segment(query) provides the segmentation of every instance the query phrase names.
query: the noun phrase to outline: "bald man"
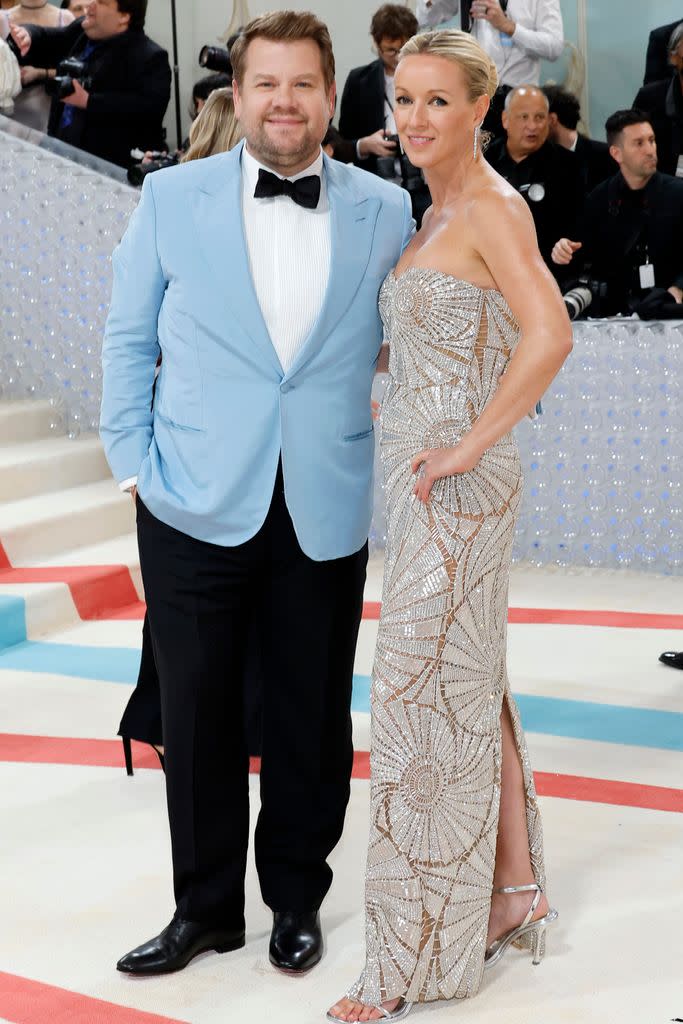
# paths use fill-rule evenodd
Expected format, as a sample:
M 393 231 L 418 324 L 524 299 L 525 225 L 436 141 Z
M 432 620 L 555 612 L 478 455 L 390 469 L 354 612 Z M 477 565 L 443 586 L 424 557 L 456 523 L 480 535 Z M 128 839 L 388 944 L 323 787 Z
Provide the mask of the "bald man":
M 548 99 L 539 87 L 532 85 L 514 87 L 507 95 L 502 120 L 506 136 L 493 142 L 486 153 L 488 161 L 526 199 L 534 219 L 540 251 L 546 263 L 556 277 L 560 279 L 565 275 L 564 269 L 551 262 L 551 251 L 558 237 L 573 237 L 557 232 L 560 226 L 576 226 L 582 203 L 579 164 L 573 153 L 549 141 L 550 120 Z

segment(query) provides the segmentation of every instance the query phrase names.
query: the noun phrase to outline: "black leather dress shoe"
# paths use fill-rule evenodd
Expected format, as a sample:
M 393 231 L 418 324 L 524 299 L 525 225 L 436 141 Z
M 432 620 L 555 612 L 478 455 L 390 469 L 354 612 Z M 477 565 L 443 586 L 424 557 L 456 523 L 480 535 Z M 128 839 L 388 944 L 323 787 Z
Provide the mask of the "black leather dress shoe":
M 683 669 L 683 652 L 678 652 L 668 651 L 661 654 L 658 660 L 666 665 L 679 669 Z
M 270 963 L 281 970 L 291 972 L 304 972 L 312 968 L 321 960 L 323 953 L 323 942 L 319 912 L 274 912 L 274 917 L 269 950 Z
M 233 929 L 221 928 L 204 923 L 187 921 L 174 917 L 170 924 L 157 936 L 123 956 L 117 964 L 117 970 L 131 974 L 159 975 L 181 970 L 195 957 L 203 952 L 211 950 L 222 953 L 243 947 L 245 943 L 245 932 L 243 926 Z

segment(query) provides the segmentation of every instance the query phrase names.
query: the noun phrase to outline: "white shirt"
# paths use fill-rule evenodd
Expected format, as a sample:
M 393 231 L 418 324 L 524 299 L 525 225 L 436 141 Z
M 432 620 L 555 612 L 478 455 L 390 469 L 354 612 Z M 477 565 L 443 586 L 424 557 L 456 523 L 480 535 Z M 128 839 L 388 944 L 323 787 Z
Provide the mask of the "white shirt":
M 331 219 L 324 174 L 322 149 L 314 162 L 304 170 L 291 176 L 291 180 L 313 174 L 321 175 L 321 192 L 318 207 L 314 210 L 305 209 L 286 196 L 255 200 L 254 194 L 261 166 L 244 147 L 241 158 L 242 180 L 242 208 L 246 244 L 253 283 L 264 320 L 283 371 L 288 371 L 315 324 L 321 311 L 329 279 L 331 259 Z M 127 490 L 136 485 L 137 477 L 132 477 L 119 483 L 120 490 Z
M 320 314 L 328 284 L 331 258 L 331 233 L 330 210 L 324 178 L 322 150 L 314 162 L 304 170 L 291 176 L 292 180 L 318 173 L 322 180 L 321 194 L 317 210 L 304 209 L 287 196 L 264 199 L 254 199 L 260 165 L 244 147 L 242 154 L 242 202 L 245 236 L 253 283 L 266 326 L 284 373 L 289 370 Z
M 482 19 L 472 20 L 471 33 L 493 60 L 497 68 L 500 83 L 513 87 L 525 84 L 538 84 L 540 79 L 540 67 L 542 59 L 554 61 L 561 55 L 564 47 L 564 34 L 560 0 L 509 0 L 506 14 L 517 25 L 511 37 L 504 36 L 488 22 Z M 460 8 L 458 0 L 432 0 L 431 6 L 427 6 L 426 0 L 418 0 L 416 14 L 421 28 L 432 28 L 455 17 Z

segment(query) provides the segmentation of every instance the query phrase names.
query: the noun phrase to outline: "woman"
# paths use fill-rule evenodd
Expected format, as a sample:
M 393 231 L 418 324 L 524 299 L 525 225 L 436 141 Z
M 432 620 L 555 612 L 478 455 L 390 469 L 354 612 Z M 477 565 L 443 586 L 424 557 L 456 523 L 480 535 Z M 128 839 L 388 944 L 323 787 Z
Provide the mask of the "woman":
M 545 929 L 558 917 L 545 896 L 541 823 L 526 745 L 505 669 L 508 578 L 515 522 L 521 495 L 520 463 L 511 430 L 535 405 L 571 351 L 571 329 L 557 286 L 540 258 L 531 217 L 523 199 L 484 161 L 478 138 L 498 78 L 492 61 L 468 34 L 450 30 L 417 35 L 404 46 L 396 75 L 396 124 L 406 155 L 424 172 L 434 204 L 381 291 L 380 304 L 390 350 L 389 381 L 382 409 L 382 455 L 387 487 L 388 527 L 383 600 L 372 686 L 371 832 L 366 881 L 366 966 L 359 980 L 327 1016 L 340 1022 L 404 1018 L 414 1002 L 475 996 L 485 967 L 494 965 L 512 943 L 530 948 L 539 963 L 545 949 Z
M 129 700 L 120 724 L 118 734 L 122 737 L 127 773 L 133 775 L 131 739 L 147 743 L 157 752 L 163 769 L 164 765 L 159 682 L 154 659 L 148 622 L 144 617 L 141 661 L 137 684 Z M 218 88 L 208 96 L 190 130 L 189 147 L 181 162 L 187 162 L 230 150 L 242 137 L 234 111 L 232 88 Z M 247 697 L 248 729 L 251 754 L 257 753 L 258 716 L 252 693 Z M 247 675 L 251 682 L 258 673 L 254 663 L 247 667 Z
M 45 89 L 45 82 L 56 73 L 53 69 L 36 68 L 27 65 L 21 67 L 22 92 L 16 97 L 13 119 L 35 130 L 46 132 L 50 113 L 51 99 Z M 58 8 L 46 0 L 24 0 L 0 15 L 0 35 L 4 38 L 8 33 L 11 25 L 34 25 L 45 28 L 61 28 L 73 22 L 75 16 L 69 10 Z

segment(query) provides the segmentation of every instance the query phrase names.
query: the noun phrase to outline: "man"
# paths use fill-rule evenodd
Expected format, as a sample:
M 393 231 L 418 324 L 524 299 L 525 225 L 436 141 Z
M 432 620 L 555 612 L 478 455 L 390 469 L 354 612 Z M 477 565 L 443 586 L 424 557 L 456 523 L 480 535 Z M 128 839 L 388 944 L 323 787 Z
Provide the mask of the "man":
M 581 117 L 580 105 L 577 97 L 559 85 L 544 85 L 543 90 L 549 102 L 549 139 L 576 155 L 582 191 L 584 198 L 600 183 L 613 175 L 619 169 L 609 153 L 609 148 L 606 143 L 591 139 L 579 133 L 577 127 Z
M 180 970 L 202 950 L 232 950 L 244 944 L 244 879 L 248 840 L 248 764 L 238 691 L 249 617 L 257 622 L 263 669 L 261 803 L 254 848 L 262 895 L 274 914 L 269 958 L 279 968 L 302 972 L 323 955 L 319 909 L 333 876 L 326 860 L 342 833 L 352 762 L 350 706 L 354 653 L 362 610 L 374 451 L 370 392 L 382 335 L 377 306 L 379 287 L 413 233 L 407 193 L 374 177 L 326 158 L 320 150 L 335 104 L 334 59 L 328 30 L 314 15 L 283 11 L 252 20 L 232 49 L 235 107 L 247 142 L 224 154 L 147 176 L 140 203 L 114 259 L 114 286 L 104 345 L 102 436 L 113 473 L 124 489 L 136 485 L 140 557 L 161 693 L 176 913 L 162 933 L 122 958 L 117 968 L 136 975 Z M 158 352 L 163 353 L 153 413 L 149 406 Z
M 669 62 L 675 73 L 667 79 L 649 84 L 639 90 L 632 107 L 643 111 L 647 116 L 653 128 L 657 142 L 658 158 L 658 166 L 660 171 L 683 179 L 683 22 L 673 29 L 668 44 Z
M 525 197 L 534 219 L 540 252 L 549 267 L 557 276 L 559 272 L 550 259 L 559 226 L 564 227 L 560 235 L 569 234 L 576 225 L 580 204 L 580 186 L 577 162 L 573 154 L 549 141 L 549 106 L 547 98 L 541 88 L 531 85 L 514 88 L 506 97 L 503 118 L 506 139 L 496 140 L 485 153 L 491 165 Z
M 63 97 L 56 95 L 52 102 L 48 127 L 49 134 L 76 147 L 120 166 L 128 167 L 131 163 L 130 149 L 154 150 L 163 148 L 163 120 L 170 97 L 171 74 L 167 53 L 144 34 L 147 0 L 89 0 L 84 17 L 63 28 L 13 27 L 12 34 L 25 62 L 37 67 L 52 68 L 69 56 L 85 64 L 84 80 L 74 76 L 72 91 Z
M 376 11 L 372 19 L 370 31 L 378 58 L 369 64 L 354 69 L 349 73 L 343 92 L 340 109 L 339 130 L 342 138 L 353 141 L 355 148 L 355 164 L 374 173 L 382 171 L 384 165 L 378 165 L 378 159 L 389 165 L 390 172 L 381 176 L 393 177 L 392 162 L 399 156 L 396 142 L 388 137 L 397 134 L 394 116 L 395 100 L 394 77 L 401 48 L 418 30 L 417 19 L 407 7 L 393 4 L 385 4 Z
M 646 57 L 646 66 L 643 84 L 645 85 L 665 79 L 669 79 L 671 72 L 669 61 L 668 45 L 672 32 L 682 22 L 678 21 L 656 28 L 650 33 Z
M 581 225 L 576 235 L 561 238 L 553 249 L 552 258 L 556 265 L 583 271 L 593 279 L 607 284 L 601 315 L 630 314 L 643 300 L 658 301 L 664 306 L 683 302 L 683 252 L 680 241 L 683 236 L 683 182 L 657 171 L 657 148 L 653 130 L 644 113 L 635 109 L 615 112 L 605 123 L 610 153 L 619 166 L 619 172 L 612 178 L 598 186 L 587 200 Z
M 410 192 L 413 214 L 419 227 L 424 213 L 431 204 L 431 197 L 420 171 L 400 154 L 396 140 L 394 76 L 401 48 L 418 30 L 416 18 L 406 6 L 385 4 L 376 11 L 371 21 L 371 33 L 379 58 L 365 66 L 354 69 L 350 72 L 345 85 L 341 103 L 339 128 L 342 138 L 352 142 L 352 159 L 357 166 L 400 184 Z

